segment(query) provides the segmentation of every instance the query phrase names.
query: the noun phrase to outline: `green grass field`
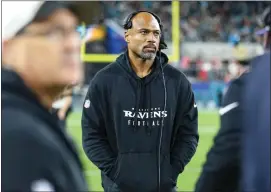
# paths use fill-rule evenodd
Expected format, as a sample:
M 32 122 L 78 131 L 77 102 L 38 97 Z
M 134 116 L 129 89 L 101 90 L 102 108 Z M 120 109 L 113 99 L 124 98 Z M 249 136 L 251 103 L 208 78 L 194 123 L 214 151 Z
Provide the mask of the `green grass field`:
M 193 191 L 195 183 L 196 182 L 201 171 L 202 165 L 205 161 L 206 154 L 213 142 L 213 138 L 217 131 L 219 127 L 219 117 L 217 112 L 209 112 L 199 111 L 199 132 L 200 136 L 199 145 L 195 154 L 191 161 L 186 167 L 183 173 L 179 176 L 178 181 L 178 191 Z M 101 184 L 100 172 L 95 165 L 90 162 L 84 153 L 82 148 L 81 129 L 80 123 L 81 119 L 81 113 L 73 113 L 68 120 L 68 128 L 69 132 L 72 136 L 77 144 L 81 159 L 84 165 L 86 178 L 88 182 L 90 191 L 103 191 Z

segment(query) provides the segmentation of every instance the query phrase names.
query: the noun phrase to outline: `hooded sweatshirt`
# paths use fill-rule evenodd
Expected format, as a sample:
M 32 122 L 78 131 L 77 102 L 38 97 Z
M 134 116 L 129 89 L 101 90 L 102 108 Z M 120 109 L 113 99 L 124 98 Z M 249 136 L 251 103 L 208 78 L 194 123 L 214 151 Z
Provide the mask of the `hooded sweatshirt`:
M 27 86 L 19 75 L 10 69 L 1 68 L 2 82 L 2 120 L 1 124 L 2 144 L 1 152 L 2 156 L 2 176 L 2 191 L 35 191 L 39 190 L 48 191 L 87 191 L 87 186 L 83 173 L 83 169 L 76 148 L 68 135 L 63 131 L 59 125 L 57 116 L 52 115 L 47 108 L 42 105 L 34 92 Z
M 82 118 L 83 147 L 86 154 L 90 160 L 124 192 L 140 191 L 145 192 L 169 191 L 175 186 L 178 175 L 183 171 L 186 164 L 190 161 L 196 150 L 199 138 L 198 133 L 198 114 L 193 93 L 189 82 L 183 73 L 167 64 L 168 60 L 167 56 L 163 53 L 156 57 L 150 74 L 143 78 L 139 78 L 133 70 L 130 64 L 127 51 L 119 56 L 116 61 L 99 71 L 92 80 L 84 102 Z M 165 81 L 165 87 L 163 81 L 163 74 Z

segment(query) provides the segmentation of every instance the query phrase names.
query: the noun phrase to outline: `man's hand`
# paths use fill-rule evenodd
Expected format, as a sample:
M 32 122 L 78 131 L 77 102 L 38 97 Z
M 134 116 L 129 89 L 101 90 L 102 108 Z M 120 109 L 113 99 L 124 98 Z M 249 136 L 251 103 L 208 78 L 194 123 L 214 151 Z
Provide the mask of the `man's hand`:
M 58 117 L 60 120 L 64 120 L 66 114 L 64 110 L 59 110 L 58 113 Z
M 62 120 L 64 120 L 66 116 L 66 114 L 69 109 L 70 106 L 71 108 L 72 102 L 72 96 L 67 96 L 63 98 L 64 100 L 64 105 L 59 109 L 58 114 L 57 113 L 59 119 Z

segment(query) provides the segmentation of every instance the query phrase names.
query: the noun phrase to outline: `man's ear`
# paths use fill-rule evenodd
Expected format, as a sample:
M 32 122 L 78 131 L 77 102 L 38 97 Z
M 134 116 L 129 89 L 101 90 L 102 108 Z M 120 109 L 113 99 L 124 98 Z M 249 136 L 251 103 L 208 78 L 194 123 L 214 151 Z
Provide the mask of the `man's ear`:
M 12 43 L 12 39 L 7 39 L 9 40 L 3 40 L 2 43 L 2 57 L 5 58 L 8 54 L 9 56 L 11 51 L 9 50 L 12 48 L 11 43 Z
M 2 51 L 4 51 L 8 44 L 8 40 L 2 40 Z
M 129 42 L 129 33 L 127 29 L 124 33 L 125 40 L 128 44 Z

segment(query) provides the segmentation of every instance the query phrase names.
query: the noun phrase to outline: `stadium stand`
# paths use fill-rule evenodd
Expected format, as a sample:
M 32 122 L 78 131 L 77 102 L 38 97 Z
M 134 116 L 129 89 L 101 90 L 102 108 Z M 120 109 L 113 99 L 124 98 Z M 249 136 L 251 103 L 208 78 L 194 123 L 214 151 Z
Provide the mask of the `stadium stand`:
M 181 31 L 185 41 L 193 42 L 200 41 L 206 42 L 211 41 L 221 41 L 226 42 L 238 38 L 242 41 L 251 42 L 256 42 L 258 39 L 253 35 L 257 27 L 257 18 L 268 4 L 268 2 L 247 2 L 243 1 L 237 2 L 223 1 L 225 2 L 207 1 L 203 1 L 197 2 L 189 1 L 180 3 L 181 12 L 180 13 Z M 171 37 L 171 25 L 170 21 L 171 15 L 171 2 L 140 1 L 130 2 L 131 1 L 123 2 L 119 1 L 105 2 L 107 3 L 101 1 L 104 7 L 105 13 L 105 18 L 109 18 L 114 20 L 121 26 L 123 22 L 123 18 L 133 11 L 138 10 L 150 10 L 159 14 L 165 26 L 165 36 L 168 41 Z

